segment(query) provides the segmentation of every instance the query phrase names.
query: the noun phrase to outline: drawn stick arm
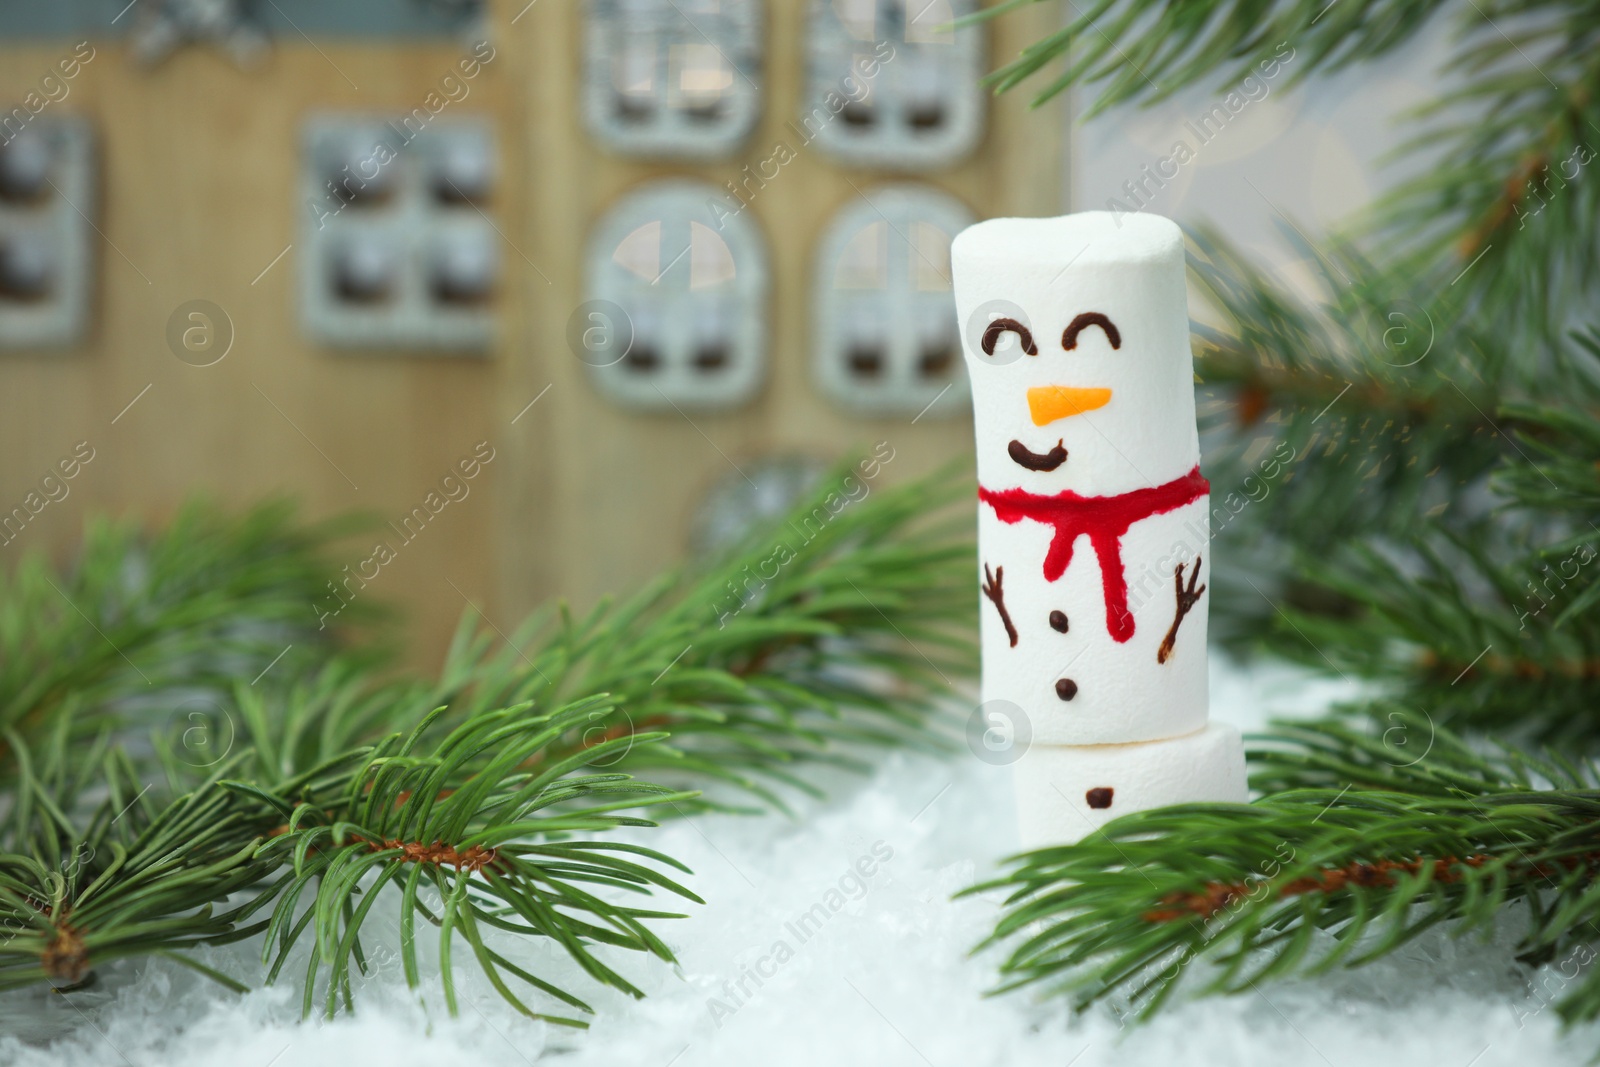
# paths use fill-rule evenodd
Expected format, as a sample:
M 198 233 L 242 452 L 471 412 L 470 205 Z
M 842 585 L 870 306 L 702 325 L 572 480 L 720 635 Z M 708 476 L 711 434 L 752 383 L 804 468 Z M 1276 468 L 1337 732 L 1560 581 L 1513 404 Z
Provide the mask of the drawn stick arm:
M 1174 619 L 1158 649 L 1157 658 L 1159 664 L 1164 664 L 1170 657 L 1173 651 L 1178 630 L 1182 620 L 1198 601 L 1207 588 L 1203 585 L 1197 586 L 1201 561 L 1201 557 L 1197 556 L 1192 572 L 1189 576 L 1188 589 L 1184 587 L 1184 565 L 1179 562 L 1174 572 L 1176 611 Z
M 989 565 L 984 563 L 985 581 L 982 586 L 982 592 L 995 605 L 1009 638 L 1010 647 L 1015 647 L 1018 642 L 1018 633 L 1004 603 L 1003 594 L 1003 567 L 998 567 L 991 573 Z

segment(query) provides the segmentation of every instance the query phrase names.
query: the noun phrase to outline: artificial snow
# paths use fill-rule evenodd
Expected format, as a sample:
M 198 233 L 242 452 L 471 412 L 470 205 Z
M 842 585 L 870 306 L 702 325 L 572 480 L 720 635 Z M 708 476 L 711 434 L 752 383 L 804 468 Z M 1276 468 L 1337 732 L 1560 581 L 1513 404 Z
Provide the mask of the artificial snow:
M 799 819 L 719 817 L 685 820 L 636 836 L 695 869 L 687 884 L 710 902 L 685 918 L 655 925 L 680 958 L 678 969 L 626 952 L 606 957 L 649 994 L 641 1002 L 588 985 L 552 946 L 502 938 L 498 949 L 537 973 L 561 979 L 598 1009 L 591 1031 L 579 1032 L 522 1019 L 501 1002 L 457 941 L 460 1015 L 448 1017 L 437 985 L 425 982 L 420 1001 L 406 989 L 394 945 L 371 945 L 372 977 L 359 982 L 355 1015 L 299 1022 L 303 949 L 277 986 L 238 996 L 165 961 L 124 961 L 104 968 L 98 986 L 66 996 L 33 989 L 0 995 L 1 1065 L 302 1067 L 513 1064 L 548 1059 L 575 1067 L 853 1064 L 967 1067 L 976 1065 L 1301 1064 L 1340 1066 L 1419 1061 L 1446 1067 L 1586 1063 L 1600 1033 L 1595 1027 L 1563 1035 L 1552 1006 L 1567 981 L 1560 963 L 1528 972 L 1512 960 L 1518 917 L 1510 914 L 1488 941 L 1433 932 L 1374 965 L 1313 980 L 1272 983 L 1241 997 L 1185 1002 L 1144 1026 L 1125 1025 L 1109 1007 L 1076 1018 L 1026 992 L 987 999 L 997 955 L 968 956 L 996 919 L 996 899 L 949 900 L 954 892 L 991 874 L 1015 842 L 1008 772 L 963 754 L 946 761 L 890 754 L 870 780 L 840 781 Z M 1352 691 L 1275 665 L 1240 669 L 1213 658 L 1212 715 L 1251 730 L 1271 712 L 1314 711 Z M 252 982 L 259 981 L 259 942 L 201 952 L 202 961 Z M 438 938 L 418 933 L 425 946 L 436 959 Z

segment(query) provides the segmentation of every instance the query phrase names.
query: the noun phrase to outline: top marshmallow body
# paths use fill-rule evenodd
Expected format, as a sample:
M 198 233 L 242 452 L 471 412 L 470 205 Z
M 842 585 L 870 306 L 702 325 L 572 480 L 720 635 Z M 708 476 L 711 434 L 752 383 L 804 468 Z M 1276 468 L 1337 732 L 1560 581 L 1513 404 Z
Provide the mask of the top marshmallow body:
M 977 224 L 957 234 L 950 251 L 954 290 L 973 391 L 980 483 L 991 490 L 1018 488 L 1049 496 L 1067 490 L 1091 496 L 1116 494 L 1165 483 L 1189 473 L 1200 460 L 1195 415 L 1182 231 L 1172 220 L 1146 213 L 1085 212 L 1052 218 L 997 218 Z M 1031 470 L 1013 459 L 1008 450 L 1014 440 L 1036 455 L 1047 455 L 1059 443 L 1071 457 L 1052 471 Z M 1015 332 L 998 333 L 992 355 L 983 350 L 982 337 L 997 318 L 1013 318 L 1027 328 L 1037 355 L 1026 355 Z M 1063 349 L 1063 332 L 1084 315 L 1095 316 L 1081 328 L 1072 351 Z M 1095 404 L 1100 404 L 1070 415 L 1073 405 Z

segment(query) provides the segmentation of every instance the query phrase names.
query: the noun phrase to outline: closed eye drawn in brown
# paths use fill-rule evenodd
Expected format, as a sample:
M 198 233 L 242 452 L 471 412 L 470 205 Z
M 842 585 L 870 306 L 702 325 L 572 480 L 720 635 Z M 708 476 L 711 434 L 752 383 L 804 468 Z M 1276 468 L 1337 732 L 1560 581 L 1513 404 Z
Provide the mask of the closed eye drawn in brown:
M 1079 335 L 1085 329 L 1091 326 L 1099 326 L 1110 342 L 1113 349 L 1120 349 L 1120 332 L 1107 316 L 1098 312 L 1085 312 L 1076 316 L 1064 331 L 1062 338 L 1063 350 L 1070 351 L 1076 348 Z
M 1009 318 L 999 318 L 992 321 L 986 328 L 981 341 L 981 346 L 985 354 L 992 356 L 999 338 L 1005 333 L 1010 332 L 1017 336 L 1025 353 L 1031 356 L 1038 355 L 1038 350 L 1029 328 L 1017 320 Z

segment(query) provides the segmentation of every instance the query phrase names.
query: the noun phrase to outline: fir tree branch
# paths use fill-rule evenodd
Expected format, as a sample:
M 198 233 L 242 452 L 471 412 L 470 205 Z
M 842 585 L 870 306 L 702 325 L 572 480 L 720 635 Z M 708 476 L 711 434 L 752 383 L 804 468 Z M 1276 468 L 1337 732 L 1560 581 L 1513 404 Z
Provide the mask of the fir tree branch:
M 183 705 L 209 706 L 209 697 L 224 696 L 237 678 L 253 679 L 282 655 L 276 666 L 286 674 L 329 654 L 325 637 L 311 627 L 313 603 L 331 569 L 325 561 L 327 545 L 353 528 L 347 520 L 315 527 L 297 524 L 288 503 L 270 502 L 234 518 L 199 499 L 182 509 L 162 532 L 148 538 L 132 523 L 96 522 L 90 526 L 72 570 L 56 573 L 39 554 L 26 556 L 12 574 L 0 573 L 0 726 L 21 730 L 25 736 L 68 706 L 76 710 L 71 720 L 87 731 L 96 728 L 98 713 L 115 710 L 118 722 Z
M 1475 1 L 1449 12 L 1457 47 L 1439 74 L 1452 87 L 1408 116 L 1417 131 L 1393 156 L 1418 163 L 1416 174 L 1387 196 L 1357 224 L 1360 233 L 1383 240 L 1385 260 L 1400 264 L 1404 275 L 1444 279 L 1526 340 L 1557 338 L 1593 282 L 1599 256 L 1591 242 L 1571 240 L 1570 234 L 1592 232 L 1600 215 L 1600 186 L 1591 173 L 1600 149 L 1600 28 L 1589 0 Z M 998 93 L 1008 91 L 1059 62 L 1062 71 L 1035 96 L 1036 105 L 1075 85 L 1099 87 L 1088 116 L 1125 102 L 1153 103 L 1203 81 L 1224 90 L 1286 70 L 1282 85 L 1384 56 L 1429 25 L 1442 4 L 1434 0 L 1210 0 L 1177 5 L 1138 0 L 1097 0 L 1075 7 L 1072 24 L 1028 49 L 988 78 Z M 1034 0 L 1004 0 L 967 20 L 995 18 Z
M 351 967 L 366 971 L 359 933 L 383 890 L 399 907 L 400 949 L 408 984 L 421 985 L 414 935 L 416 915 L 440 929 L 443 994 L 450 1012 L 457 1010 L 450 958 L 458 931 L 497 992 L 520 1012 L 569 1025 L 587 1025 L 575 1019 L 533 1012 L 505 982 L 506 973 L 586 1014 L 590 1009 L 572 993 L 525 972 L 486 947 L 483 928 L 553 938 L 597 981 L 640 997 L 639 989 L 589 950 L 592 943 L 632 949 L 672 962 L 672 954 L 646 923 L 679 914 L 617 904 L 585 886 L 647 893 L 654 887 L 702 904 L 700 898 L 661 872 L 661 867 L 688 869 L 654 850 L 596 840 L 562 840 L 570 834 L 595 834 L 621 826 L 654 826 L 643 817 L 613 813 L 688 800 L 694 796 L 642 783 L 624 774 L 574 775 L 583 758 L 541 762 L 536 758 L 568 730 L 610 710 L 603 699 L 580 702 L 548 715 L 531 715 L 521 706 L 475 716 L 445 736 L 427 755 L 415 754 L 429 724 L 425 719 L 407 738 L 393 737 L 373 748 L 349 780 L 343 795 L 329 808 L 286 789 L 274 791 L 273 806 L 293 813 L 262 851 L 292 870 L 292 880 L 269 920 L 263 961 L 275 977 L 298 940 L 311 939 L 311 961 L 303 986 L 308 1011 L 325 966 L 325 1012 L 352 1006 Z M 315 886 L 302 911 L 295 913 L 306 886 Z M 634 737 L 631 742 L 646 746 L 665 735 Z M 431 905 L 419 893 L 424 888 L 437 894 Z
M 115 749 L 104 751 L 96 764 L 107 796 L 81 820 L 71 814 L 83 808 L 81 766 L 68 757 L 63 726 L 37 761 L 22 738 L 8 730 L 7 741 L 19 768 L 12 807 L 0 832 L 0 990 L 47 981 L 66 987 L 87 980 L 93 967 L 121 957 L 185 949 L 241 933 L 239 925 L 259 903 L 259 897 L 234 906 L 225 903 L 233 893 L 249 893 L 271 873 L 274 865 L 259 858 L 259 843 L 227 795 L 211 785 L 158 808 L 147 801 L 127 758 Z
M 1007 92 L 1059 61 L 1063 71 L 1037 92 L 1035 106 L 1076 85 L 1101 87 L 1087 114 L 1094 115 L 1117 104 L 1134 101 L 1150 103 L 1167 98 L 1180 89 L 1206 81 L 1221 87 L 1233 85 L 1278 57 L 1280 45 L 1291 44 L 1295 55 L 1287 84 L 1293 84 L 1317 71 L 1330 72 L 1392 51 L 1417 34 L 1443 4 L 1438 0 L 1212 0 L 1177 5 L 1147 0 L 1096 0 L 1073 6 L 1073 19 L 1065 28 L 1030 47 L 987 79 L 997 92 Z M 962 21 L 970 23 L 995 18 L 1040 0 L 1003 0 Z
M 1314 250 L 1291 226 L 1285 230 L 1317 270 L 1318 290 L 1315 300 L 1290 291 L 1207 229 L 1193 232 L 1192 275 L 1222 324 L 1196 327 L 1202 437 L 1212 487 L 1212 534 L 1217 543 L 1215 633 L 1239 649 L 1266 641 L 1293 654 L 1316 651 L 1282 621 L 1285 606 L 1333 619 L 1352 616 L 1354 605 L 1323 579 L 1331 555 L 1354 540 L 1410 538 L 1431 527 L 1466 528 L 1492 511 L 1488 473 L 1518 447 L 1506 434 L 1515 423 L 1496 406 L 1518 396 L 1542 395 L 1549 385 L 1447 287 L 1377 268 L 1347 243 Z M 1229 565 L 1230 559 L 1250 559 L 1248 570 Z
M 550 748 L 561 757 L 607 744 L 593 769 L 634 771 L 716 794 L 682 809 L 743 803 L 784 810 L 783 789 L 816 792 L 803 770 L 808 763 L 861 768 L 871 748 L 944 745 L 931 719 L 938 699 L 977 673 L 969 482 L 952 468 L 911 484 L 882 488 L 863 475 L 861 464 L 845 464 L 828 475 L 784 518 L 759 528 L 708 568 L 667 574 L 625 601 L 602 603 L 581 619 L 564 607 L 538 612 L 507 637 L 471 615 L 464 616 L 437 684 L 401 682 L 363 693 L 361 674 L 333 670 L 321 681 L 268 700 L 242 693 L 262 753 L 275 753 L 278 772 L 327 756 L 318 739 L 361 737 L 362 724 L 387 714 L 407 722 L 442 704 L 451 723 L 517 703 L 543 707 L 606 692 L 615 708 L 573 730 Z M 632 749 L 625 739 L 654 730 L 672 734 L 661 744 Z
M 1559 337 L 1594 280 L 1598 257 L 1590 242 L 1572 239 L 1571 234 L 1591 232 L 1600 216 L 1600 189 L 1593 172 L 1600 148 L 1600 31 L 1593 6 L 1583 0 L 1533 4 L 1487 0 L 1457 15 L 1458 49 L 1439 73 L 1455 87 L 1411 114 L 1417 132 L 1394 156 L 1429 160 L 1426 167 L 1380 201 L 1364 225 L 1411 265 L 1447 263 L 1466 295 L 1520 338 Z
M 1363 540 L 1343 547 L 1325 543 L 1297 555 L 1295 570 L 1307 593 L 1274 605 L 1272 621 L 1253 632 L 1277 651 L 1314 667 L 1377 681 L 1397 700 L 1428 709 L 1440 722 L 1544 740 L 1600 741 L 1600 722 L 1593 699 L 1600 672 L 1600 622 L 1593 610 L 1600 598 L 1594 563 L 1600 556 L 1600 438 L 1586 413 L 1600 407 L 1594 336 L 1579 336 L 1549 376 L 1560 383 L 1564 404 L 1512 402 L 1496 412 L 1498 426 L 1515 428 L 1487 483 L 1479 486 L 1481 513 L 1464 523 L 1434 519 L 1413 529 L 1363 531 Z
M 834 470 L 784 521 L 760 530 L 710 572 L 678 579 L 596 618 L 595 624 L 614 630 L 604 640 L 564 635 L 561 645 L 569 692 L 611 692 L 619 702 L 608 736 L 650 728 L 670 731 L 668 745 L 630 752 L 618 765 L 703 786 L 720 781 L 776 807 L 784 806 L 772 783 L 810 790 L 798 766 L 819 761 L 860 768 L 865 751 L 883 747 L 940 746 L 929 720 L 937 700 L 977 674 L 969 482 L 949 469 L 919 482 L 891 488 L 874 487 L 849 465 Z
M 1250 453 L 1262 451 L 1263 438 L 1288 447 L 1291 468 L 1275 487 L 1275 503 L 1250 518 L 1298 545 L 1314 551 L 1358 534 L 1414 530 L 1435 507 L 1449 506 L 1463 487 L 1483 478 L 1494 460 L 1508 450 L 1489 413 L 1503 397 L 1528 387 L 1510 353 L 1454 297 L 1433 295 L 1421 284 L 1378 269 L 1347 244 L 1314 250 L 1289 226 L 1285 231 L 1317 269 L 1320 302 L 1313 303 L 1285 288 L 1210 230 L 1193 231 L 1192 277 L 1225 321 L 1223 328 L 1197 326 L 1196 369 L 1203 383 L 1202 422 L 1208 445 L 1207 464 L 1215 484 L 1241 483 L 1251 473 Z
M 586 701 L 543 716 L 519 706 L 475 717 L 426 750 L 417 750 L 430 722 L 268 787 L 228 778 L 247 758 L 231 759 L 200 787 L 157 810 L 144 800 L 125 756 L 109 747 L 100 766 L 108 798 L 86 809 L 79 791 L 89 778 L 72 759 L 64 723 L 38 759 L 14 732 L 8 738 L 20 766 L 16 802 L 0 832 L 0 990 L 47 980 L 68 986 L 85 980 L 93 968 L 124 956 L 173 953 L 265 933 L 271 981 L 297 944 L 310 942 L 310 965 L 303 987 L 308 1012 L 319 983 L 326 986 L 326 1012 L 352 1004 L 350 966 L 366 969 L 358 933 L 382 893 L 400 906 L 401 952 L 409 982 L 418 986 L 412 916 L 421 913 L 440 929 L 445 1004 L 455 1011 L 455 991 L 448 964 L 452 929 L 460 932 L 497 991 L 519 1011 L 536 1016 L 504 982 L 503 971 L 581 1011 L 589 1010 L 574 994 L 517 968 L 484 946 L 480 925 L 557 940 L 593 979 L 639 996 L 638 989 L 589 951 L 595 943 L 639 950 L 671 962 L 671 953 L 646 924 L 675 914 L 614 903 L 586 885 L 645 892 L 659 888 L 700 903 L 699 898 L 659 870 L 683 866 L 648 848 L 564 837 L 655 823 L 623 811 L 693 798 L 622 774 L 574 776 L 582 758 L 553 763 L 537 774 L 515 771 L 572 726 L 604 711 L 604 701 Z M 432 908 L 417 896 L 424 885 L 440 894 Z M 641 746 L 661 739 L 658 734 L 633 739 Z M 271 905 L 268 918 L 246 922 Z
M 1521 428 L 1514 454 L 1506 456 L 1495 476 L 1496 487 L 1520 509 L 1539 513 L 1544 521 L 1586 539 L 1600 520 L 1600 327 L 1572 334 L 1570 348 L 1559 351 L 1550 375 L 1550 387 L 1533 398 L 1512 398 L 1502 409 L 1503 418 Z
M 373 681 L 370 660 L 333 654 L 326 645 L 261 687 L 230 662 L 160 676 L 215 682 L 228 742 L 202 761 L 186 759 L 188 726 L 157 733 L 155 768 L 137 763 L 120 742 L 136 719 L 118 702 L 91 703 L 108 657 L 63 640 L 65 693 L 52 705 L 30 695 L 17 728 L 0 734 L 16 778 L 0 819 L 0 988 L 87 980 L 95 965 L 127 955 L 165 955 L 235 988 L 240 984 L 182 952 L 263 934 L 267 981 L 277 980 L 298 945 L 309 954 L 301 988 L 305 1011 L 353 1005 L 353 972 L 366 969 L 362 936 L 374 920 L 398 936 L 408 983 L 423 985 L 414 943 L 418 916 L 439 930 L 444 1004 L 456 1010 L 454 948 L 458 934 L 493 987 L 518 1010 L 567 1025 L 585 1025 L 579 1017 L 530 1008 L 527 989 L 587 1014 L 577 993 L 519 967 L 485 940 L 488 931 L 553 938 L 592 980 L 639 996 L 638 988 L 591 949 L 602 944 L 672 960 L 652 924 L 677 914 L 618 902 L 617 894 L 662 891 L 698 901 L 666 871 L 683 867 L 651 849 L 596 837 L 619 826 L 654 826 L 637 811 L 694 811 L 698 792 L 643 783 L 616 765 L 668 770 L 691 784 L 727 785 L 781 808 L 774 784 L 811 785 L 791 767 L 847 760 L 859 744 L 937 743 L 929 718 L 936 695 L 973 672 L 970 522 L 936 514 L 969 489 L 948 474 L 898 489 L 878 489 L 841 470 L 782 527 L 757 533 L 728 560 L 700 574 L 667 577 L 633 598 L 577 620 L 564 610 L 536 616 L 505 646 L 469 617 L 439 681 Z M 153 640 L 136 648 L 155 665 L 227 620 L 227 600 L 197 602 L 178 555 L 167 579 L 177 616 L 204 623 L 170 647 Z M 288 604 L 304 614 L 318 570 L 303 552 L 279 596 L 263 581 L 259 609 Z M 249 572 L 248 543 L 235 540 L 216 567 Z M 737 600 L 723 595 L 753 567 L 761 569 Z M 114 571 L 118 548 L 104 549 L 98 564 Z M 119 551 L 140 551 L 130 535 Z
M 1251 805 L 1193 805 L 1129 814 L 1078 843 L 1014 857 L 1002 876 L 964 892 L 1006 892 L 1003 916 L 985 945 L 1006 944 L 999 991 L 1035 985 L 1081 1009 L 1103 1000 L 1121 999 L 1145 1019 L 1165 1005 L 1192 971 L 1200 993 L 1239 993 L 1271 979 L 1361 965 L 1384 956 L 1435 925 L 1462 932 L 1490 924 L 1509 903 L 1525 901 L 1533 918 L 1519 957 L 1533 964 L 1580 950 L 1593 960 L 1600 900 L 1593 887 L 1600 860 L 1600 791 L 1592 768 L 1510 752 L 1487 758 L 1440 730 L 1427 757 L 1405 766 L 1393 761 L 1394 747 L 1334 723 L 1294 726 L 1267 736 L 1266 782 L 1297 776 L 1328 784 L 1273 794 Z M 1568 1022 L 1600 1015 L 1600 979 L 1591 973 L 1576 980 L 1557 1007 Z M 1405 729 L 1427 731 L 1425 719 L 1401 717 Z

